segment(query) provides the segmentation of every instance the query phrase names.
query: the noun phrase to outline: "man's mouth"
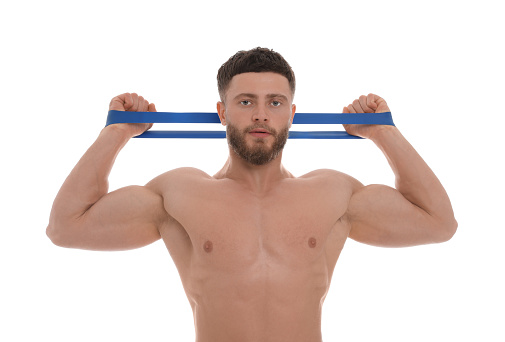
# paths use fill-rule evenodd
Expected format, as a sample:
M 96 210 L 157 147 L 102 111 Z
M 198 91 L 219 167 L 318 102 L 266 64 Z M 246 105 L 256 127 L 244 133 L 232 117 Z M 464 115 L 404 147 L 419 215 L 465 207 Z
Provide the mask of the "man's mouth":
M 264 129 L 255 129 L 249 132 L 252 136 L 262 138 L 270 136 L 271 134 L 268 130 Z

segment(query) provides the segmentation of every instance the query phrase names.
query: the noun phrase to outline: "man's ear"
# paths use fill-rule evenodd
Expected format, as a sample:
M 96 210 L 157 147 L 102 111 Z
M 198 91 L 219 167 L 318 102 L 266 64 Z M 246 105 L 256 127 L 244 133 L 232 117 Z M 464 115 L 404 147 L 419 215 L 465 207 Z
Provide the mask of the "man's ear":
M 291 117 L 289 127 L 291 128 L 294 118 L 294 117 L 296 110 L 296 105 L 294 104 L 293 103 L 292 108 Z
M 219 101 L 218 103 L 217 101 L 217 112 L 221 121 L 221 124 L 224 126 L 226 126 L 226 121 L 225 114 L 226 108 L 225 110 L 225 105 L 223 102 Z

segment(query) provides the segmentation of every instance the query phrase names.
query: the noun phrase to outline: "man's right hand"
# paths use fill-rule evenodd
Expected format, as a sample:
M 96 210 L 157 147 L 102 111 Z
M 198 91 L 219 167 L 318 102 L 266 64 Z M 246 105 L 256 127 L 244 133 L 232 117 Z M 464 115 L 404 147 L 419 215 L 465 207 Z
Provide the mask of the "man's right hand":
M 156 112 L 156 109 L 154 103 L 150 103 L 142 97 L 135 93 L 124 93 L 113 98 L 110 103 L 109 110 L 125 111 L 142 112 Z M 132 137 L 137 136 L 143 133 L 152 127 L 154 125 L 151 123 L 123 123 L 119 124 L 115 124 L 113 125 L 126 131 Z

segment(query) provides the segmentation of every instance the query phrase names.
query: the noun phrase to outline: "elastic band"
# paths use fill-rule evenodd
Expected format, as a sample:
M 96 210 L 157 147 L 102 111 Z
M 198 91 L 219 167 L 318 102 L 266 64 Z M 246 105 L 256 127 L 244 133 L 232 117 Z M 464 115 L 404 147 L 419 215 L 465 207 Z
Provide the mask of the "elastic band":
M 180 113 L 170 112 L 137 112 L 119 111 L 111 110 L 108 114 L 106 126 L 118 123 L 221 123 L 217 113 L 203 112 Z M 296 113 L 292 124 L 363 124 L 394 125 L 390 111 L 383 113 Z M 152 131 L 148 130 L 135 138 L 226 138 L 226 131 Z M 362 139 L 359 137 L 350 135 L 344 131 L 289 131 L 289 138 L 294 139 Z

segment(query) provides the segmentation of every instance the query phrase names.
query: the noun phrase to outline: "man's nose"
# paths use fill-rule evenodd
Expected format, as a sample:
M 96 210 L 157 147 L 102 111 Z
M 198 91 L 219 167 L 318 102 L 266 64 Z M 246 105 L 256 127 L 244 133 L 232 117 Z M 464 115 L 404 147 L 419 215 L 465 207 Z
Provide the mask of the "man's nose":
M 257 111 L 254 113 L 252 118 L 254 122 L 265 122 L 269 121 L 268 113 L 267 112 L 266 108 L 262 107 L 259 107 Z

